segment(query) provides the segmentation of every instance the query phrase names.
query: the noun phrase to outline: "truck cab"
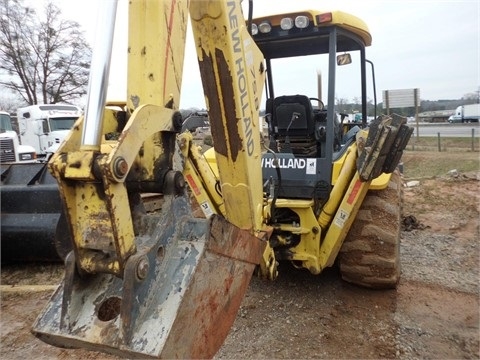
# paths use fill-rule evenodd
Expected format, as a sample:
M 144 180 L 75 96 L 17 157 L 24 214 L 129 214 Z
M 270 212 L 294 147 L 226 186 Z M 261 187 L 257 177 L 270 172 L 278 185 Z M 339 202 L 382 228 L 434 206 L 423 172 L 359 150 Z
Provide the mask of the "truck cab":
M 20 138 L 23 144 L 27 144 L 33 146 L 40 157 L 48 157 L 56 151 L 82 112 L 80 108 L 72 105 L 54 104 L 47 104 L 43 105 L 34 105 L 18 109 L 17 111 L 19 123 Z
M 457 107 L 454 114 L 449 117 L 448 120 L 449 123 L 464 123 L 479 122 L 480 116 L 480 104 L 468 104 L 466 105 L 462 105 Z
M 13 129 L 10 115 L 8 112 L 0 111 L 0 163 L 4 164 L 9 163 L 27 163 L 34 162 L 36 158 L 36 150 L 31 146 L 25 145 L 21 145 L 19 141 L 18 135 Z

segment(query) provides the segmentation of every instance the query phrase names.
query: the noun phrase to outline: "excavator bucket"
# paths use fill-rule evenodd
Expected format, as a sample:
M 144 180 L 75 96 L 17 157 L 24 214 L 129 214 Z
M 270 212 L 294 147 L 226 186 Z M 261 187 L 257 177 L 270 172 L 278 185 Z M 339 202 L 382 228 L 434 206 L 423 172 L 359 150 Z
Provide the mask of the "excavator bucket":
M 167 196 L 161 214 L 156 216 L 146 215 L 143 219 L 147 233 L 137 237 L 138 251 L 127 261 L 124 279 L 108 274 L 82 274 L 77 271 L 73 251 L 67 258 L 65 279 L 33 326 L 33 333 L 42 340 L 56 346 L 68 348 L 80 347 L 129 357 L 174 358 L 212 358 L 225 339 L 234 320 L 256 264 L 260 262 L 265 243 L 244 230 L 235 227 L 221 217 L 215 215 L 208 219 L 191 218 L 188 201 L 185 196 Z

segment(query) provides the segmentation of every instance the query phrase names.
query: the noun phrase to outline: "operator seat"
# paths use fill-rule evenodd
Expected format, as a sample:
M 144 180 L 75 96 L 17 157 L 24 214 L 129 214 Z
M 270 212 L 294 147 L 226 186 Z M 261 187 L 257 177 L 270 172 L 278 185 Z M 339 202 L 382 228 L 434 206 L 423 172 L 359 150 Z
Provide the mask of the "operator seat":
M 277 97 L 273 100 L 272 119 L 273 124 L 276 129 L 276 136 L 277 150 L 280 152 L 290 152 L 299 157 L 316 157 L 317 153 L 317 142 L 315 136 L 315 125 L 313 108 L 309 98 L 304 95 L 287 95 Z

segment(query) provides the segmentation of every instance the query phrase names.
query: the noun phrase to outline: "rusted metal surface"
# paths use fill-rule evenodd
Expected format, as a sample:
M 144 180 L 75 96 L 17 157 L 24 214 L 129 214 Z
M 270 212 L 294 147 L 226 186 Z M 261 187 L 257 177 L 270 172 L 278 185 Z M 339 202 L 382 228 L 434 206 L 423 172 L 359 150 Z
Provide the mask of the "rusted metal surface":
M 223 53 L 220 49 L 215 49 L 215 58 L 216 69 L 212 67 L 212 60 L 206 53 L 200 63 L 200 70 L 203 77 L 212 76 L 209 74 L 215 74 L 215 69 L 218 73 L 218 78 L 220 82 L 220 86 L 208 86 L 205 90 L 208 98 L 217 100 L 215 105 L 210 103 L 211 130 L 215 145 L 215 150 L 219 153 L 230 158 L 234 163 L 237 159 L 238 153 L 242 150 L 243 144 L 240 135 L 240 126 L 236 123 L 241 120 L 237 116 L 235 97 L 233 86 L 234 82 L 231 75 L 231 70 L 228 66 L 227 62 Z M 221 115 L 223 111 L 226 115 Z M 223 117 L 225 121 L 220 121 Z
M 224 135 L 224 129 L 222 121 L 221 94 L 219 94 L 215 82 L 204 82 L 204 90 L 205 94 L 208 99 L 216 99 L 216 101 L 209 101 L 208 105 L 209 109 L 209 117 L 212 121 L 210 123 L 211 131 L 213 139 L 215 139 L 215 151 L 220 154 L 226 157 L 228 153 L 227 139 Z M 201 74 L 214 74 L 215 69 L 214 69 L 211 57 L 202 49 L 202 56 L 200 61 L 199 59 L 199 68 Z
M 261 167 L 261 155 L 259 109 L 259 98 L 263 88 L 265 76 L 263 64 L 264 57 L 248 33 L 242 11 L 240 1 L 212 1 L 206 7 L 204 1 L 191 1 L 189 5 L 193 36 L 196 44 L 202 80 L 209 112 L 212 135 L 219 172 L 223 202 L 225 206 L 225 217 L 233 224 L 243 229 L 252 229 L 252 231 L 262 231 L 264 226 L 262 207 L 263 193 Z
M 192 218 L 186 197 L 168 197 L 165 201 L 161 216 L 144 218 L 147 233 L 137 236 L 138 252 L 128 260 L 124 281 L 110 274 L 101 274 L 82 277 L 78 275 L 73 259 L 67 262 L 67 277 L 34 325 L 32 332 L 45 342 L 62 347 L 83 347 L 129 357 L 178 358 L 199 358 L 212 357 L 224 341 L 234 320 L 255 266 L 260 261 L 265 244 L 248 232 L 236 228 L 220 217 L 214 216 L 209 220 Z
M 403 151 L 408 142 L 414 129 L 406 125 L 406 118 L 396 115 L 390 116 L 383 116 L 376 119 L 370 124 L 368 136 L 361 150 L 357 163 L 357 169 L 363 181 L 369 181 L 377 177 L 383 172 L 390 173 L 394 171 L 397 166 Z
M 180 127 L 176 111 L 153 105 L 141 105 L 134 112 L 125 125 L 117 123 L 116 112 L 106 110 L 103 131 L 106 135 L 116 132 L 121 126 L 122 132 L 112 140 L 105 140 L 100 153 L 81 150 L 79 141 L 82 125 L 82 118 L 77 122 L 76 127 L 69 135 L 49 164 L 50 169 L 60 183 L 60 196 L 65 205 L 67 221 L 71 230 L 77 262 L 84 271 L 95 273 L 105 271 L 121 277 L 128 257 L 135 252 L 134 233 L 134 220 L 129 210 L 132 204 L 130 198 L 132 193 L 141 192 L 161 192 L 168 179 L 179 177 L 171 173 L 172 154 L 175 148 L 175 133 Z M 176 186 L 172 186 L 172 191 L 176 191 Z

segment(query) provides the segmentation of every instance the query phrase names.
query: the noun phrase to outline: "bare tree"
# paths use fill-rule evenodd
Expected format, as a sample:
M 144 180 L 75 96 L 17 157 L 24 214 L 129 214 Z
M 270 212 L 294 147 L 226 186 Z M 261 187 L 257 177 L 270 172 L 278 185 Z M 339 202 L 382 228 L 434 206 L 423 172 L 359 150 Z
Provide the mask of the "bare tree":
M 468 102 L 469 103 L 480 103 L 480 86 L 479 89 L 476 91 L 469 93 L 463 95 L 462 100 L 464 100 Z
M 13 94 L 9 94 L 5 92 L 2 92 L 0 98 L 0 111 L 5 111 L 11 113 L 15 113 L 17 109 L 25 105 L 23 101 L 22 101 L 17 97 L 13 96 Z
M 0 70 L 3 74 L 0 78 L 0 85 L 20 95 L 27 104 L 69 102 L 77 99 L 86 94 L 91 56 L 91 49 L 86 42 L 79 24 L 74 21 L 61 19 L 61 11 L 56 5 L 50 2 L 45 5 L 44 16 L 42 22 L 37 16 L 34 9 L 24 6 L 21 0 L 0 0 Z

